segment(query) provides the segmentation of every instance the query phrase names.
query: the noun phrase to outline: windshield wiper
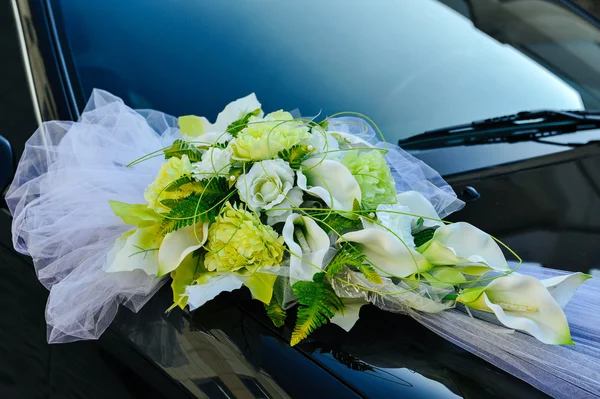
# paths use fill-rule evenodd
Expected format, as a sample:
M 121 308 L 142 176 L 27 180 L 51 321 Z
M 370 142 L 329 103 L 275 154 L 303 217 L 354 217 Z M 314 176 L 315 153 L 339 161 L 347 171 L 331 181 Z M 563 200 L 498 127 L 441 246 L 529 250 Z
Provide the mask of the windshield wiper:
M 498 143 L 512 143 L 526 141 L 538 141 L 544 143 L 561 145 L 561 143 L 540 140 L 553 136 L 600 128 L 600 111 L 558 111 L 542 110 L 531 112 L 521 112 L 516 114 L 477 121 L 466 124 L 428 131 L 399 141 L 398 145 L 405 149 L 426 149 L 470 145 Z M 567 144 L 572 147 L 579 144 Z

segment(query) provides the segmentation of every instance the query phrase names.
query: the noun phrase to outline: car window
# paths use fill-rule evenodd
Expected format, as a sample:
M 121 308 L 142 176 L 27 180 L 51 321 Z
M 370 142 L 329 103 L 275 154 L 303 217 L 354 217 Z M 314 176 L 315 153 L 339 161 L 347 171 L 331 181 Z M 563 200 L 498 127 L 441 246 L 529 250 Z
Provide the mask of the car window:
M 360 111 L 376 121 L 390 142 L 432 129 L 530 109 L 569 109 L 596 108 L 600 97 L 600 32 L 595 25 L 554 2 L 538 0 L 484 0 L 469 2 L 459 0 L 349 1 L 295 1 L 227 2 L 209 1 L 107 0 L 100 2 L 56 0 L 51 3 L 59 25 L 61 47 L 72 62 L 81 100 L 88 97 L 94 87 L 109 90 L 136 108 L 155 108 L 174 115 L 197 114 L 213 119 L 228 102 L 255 91 L 265 111 L 298 109 L 303 116 L 326 115 L 344 111 Z

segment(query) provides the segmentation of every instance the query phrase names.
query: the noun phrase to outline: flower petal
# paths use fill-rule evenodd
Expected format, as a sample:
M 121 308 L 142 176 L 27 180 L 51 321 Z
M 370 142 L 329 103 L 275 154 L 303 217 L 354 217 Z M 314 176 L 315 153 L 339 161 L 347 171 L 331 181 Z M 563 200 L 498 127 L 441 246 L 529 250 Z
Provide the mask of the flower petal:
M 196 257 L 190 254 L 183 260 L 176 270 L 172 271 L 171 274 L 172 281 L 171 286 L 173 293 L 173 301 L 175 306 L 178 306 L 182 309 L 186 307 L 188 299 L 186 293 L 187 287 L 192 285 L 194 281 L 198 278 L 200 273 L 207 271 L 202 266 L 203 259 L 200 257 Z
M 181 133 L 184 137 L 191 138 L 198 138 L 207 133 L 215 133 L 213 132 L 223 133 L 230 124 L 242 118 L 248 113 L 253 112 L 261 108 L 261 104 L 257 100 L 256 95 L 253 93 L 245 97 L 239 99 L 228 104 L 218 115 L 215 123 L 211 124 L 205 117 L 200 117 L 192 115 L 179 117 L 178 121 Z M 258 115 L 262 116 L 262 112 Z
M 176 269 L 186 256 L 202 246 L 207 241 L 209 222 L 204 223 L 199 223 L 194 226 L 187 226 L 167 234 L 164 238 L 158 252 L 158 276 L 164 275 Z
M 243 285 L 245 278 L 229 273 L 209 273 L 203 277 L 207 277 L 197 280 L 199 284 L 188 286 L 186 289 L 186 294 L 188 297 L 188 303 L 191 310 L 196 309 L 208 302 L 224 291 L 232 291 L 239 288 Z
M 162 220 L 161 216 L 153 210 L 149 208 L 147 204 L 132 204 L 124 203 L 119 201 L 109 200 L 109 203 L 114 213 L 122 219 L 126 224 L 130 224 L 139 227 L 148 227 Z
M 494 280 L 484 289 L 483 296 L 486 305 L 496 316 L 501 323 L 510 328 L 524 331 L 530 334 L 542 342 L 550 344 L 572 344 L 568 323 L 565 315 L 561 307 L 541 282 L 533 277 L 521 275 L 512 275 Z
M 573 296 L 581 284 L 592 276 L 579 272 L 573 274 L 553 277 L 548 279 L 541 280 L 542 283 L 550 293 L 560 306 L 564 308 Z
M 361 193 L 360 188 L 356 180 L 347 167 L 339 162 L 327 159 L 317 158 L 312 158 L 303 162 L 303 169 L 297 172 L 298 179 L 297 184 L 300 188 L 320 198 L 332 209 L 339 210 L 352 211 L 355 200 L 360 202 L 361 198 Z
M 301 188 L 297 187 L 293 187 L 287 194 L 286 199 L 272 209 L 265 211 L 265 213 L 267 216 L 267 224 L 272 225 L 277 224 L 275 223 L 285 222 L 288 217 L 292 214 L 292 209 L 276 209 L 279 208 L 298 208 L 303 200 L 303 192 Z
M 344 307 L 343 311 L 337 313 L 330 319 L 331 323 L 336 324 L 341 327 L 346 331 L 350 331 L 359 319 L 359 313 L 362 306 L 369 304 L 362 299 L 348 298 L 342 298 L 342 302 L 344 303 Z
M 471 265 L 487 265 L 498 271 L 508 271 L 510 269 L 500 248 L 490 235 L 475 227 L 467 223 L 461 222 L 442 226 L 437 229 L 431 241 L 418 249 L 427 259 L 430 262 L 435 265 L 458 265 L 462 266 Z
M 115 251 L 111 250 L 107 256 L 107 266 L 104 270 L 109 273 L 113 272 L 132 271 L 138 269 L 142 270 L 149 275 L 157 275 L 158 271 L 158 258 L 157 254 L 160 243 L 160 239 L 156 239 L 156 225 L 149 227 L 141 228 L 125 233 L 115 244 Z
M 432 267 L 423 256 L 411 248 L 404 244 L 395 236 L 389 232 L 376 229 L 367 228 L 362 230 L 346 233 L 338 240 L 338 244 L 346 241 L 358 244 L 358 249 L 367 256 L 368 260 L 376 270 L 377 268 L 379 274 L 386 276 L 387 275 L 395 277 L 407 277 L 413 274 L 429 270 Z
M 313 219 L 294 213 L 293 212 L 286 220 L 282 233 L 285 242 L 291 252 L 290 259 L 290 281 L 291 285 L 298 281 L 312 281 L 313 275 L 321 270 L 323 266 L 323 260 L 330 246 L 330 241 L 327 234 Z M 295 238 L 296 228 L 301 230 L 304 241 L 305 239 L 304 248 L 296 242 Z
M 414 222 L 419 217 L 424 217 L 423 225 L 424 227 L 441 226 L 445 225 L 440 221 L 430 219 L 440 219 L 440 218 L 432 204 L 418 191 L 408 191 L 397 195 L 398 204 L 406 207 L 411 211 L 408 212 L 419 216 L 414 218 Z

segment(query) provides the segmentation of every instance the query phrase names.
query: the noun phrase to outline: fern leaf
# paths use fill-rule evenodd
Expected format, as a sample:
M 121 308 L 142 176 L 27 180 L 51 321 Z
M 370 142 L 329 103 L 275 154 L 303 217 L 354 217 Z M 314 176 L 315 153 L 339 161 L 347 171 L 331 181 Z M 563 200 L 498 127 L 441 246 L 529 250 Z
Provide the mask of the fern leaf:
M 333 211 L 326 213 L 327 209 L 322 211 L 306 211 L 324 231 L 333 231 L 341 234 L 349 230 L 357 230 L 363 228 L 360 219 L 349 219 Z
M 378 284 L 382 284 L 383 282 L 380 275 L 377 272 L 373 266 L 367 263 L 362 263 L 361 265 L 356 268 L 364 275 L 367 280 L 373 283 Z
M 235 138 L 247 125 L 249 121 L 250 117 L 254 116 L 259 115 L 261 110 L 260 108 L 248 113 L 242 118 L 229 124 L 226 130 L 226 132 L 230 133 Z
M 300 305 L 298 309 L 296 325 L 292 333 L 290 345 L 293 346 L 300 342 L 316 329 L 325 324 L 339 311 L 343 310 L 344 305 L 331 286 L 324 279 L 325 273 L 318 273 L 313 276 L 313 282 L 303 281 L 298 281 L 292 287 Z
M 207 178 L 208 179 L 196 180 L 188 175 L 184 175 L 184 176 L 172 182 L 166 187 L 165 191 L 170 192 L 176 191 L 191 192 L 199 195 L 202 194 L 202 199 L 204 200 L 206 196 L 216 196 L 225 197 L 229 190 L 229 185 L 227 179 L 223 176 L 218 176 Z
M 315 149 L 311 147 L 310 149 L 308 145 L 295 145 L 290 148 L 283 150 L 278 153 L 278 157 L 288 162 L 291 168 L 296 170 L 300 168 L 302 163 Z
M 270 304 L 264 304 L 266 312 L 269 317 L 273 323 L 276 327 L 280 327 L 284 325 L 286 318 L 286 312 L 280 305 L 277 301 L 274 295 L 271 300 Z
M 341 271 L 344 266 L 353 267 L 359 269 L 366 260 L 366 256 L 353 246 L 349 243 L 345 243 L 341 245 L 340 249 L 331 260 L 327 267 L 326 272 L 329 277 L 331 277 Z
M 181 158 L 184 154 L 188 156 L 190 162 L 197 162 L 201 161 L 201 151 L 194 145 L 185 141 L 185 140 L 178 139 L 173 142 L 172 146 L 168 148 L 163 150 L 166 159 L 173 157 Z
M 209 202 L 207 202 L 198 195 L 192 195 L 180 200 L 167 200 L 160 202 L 164 204 L 169 203 L 171 210 L 161 223 L 157 231 L 157 235 L 165 235 L 169 233 L 198 222 L 214 221 L 218 212 L 218 208 Z
M 418 233 L 413 234 L 415 247 L 419 247 L 430 241 L 432 239 L 437 228 L 437 226 L 435 227 L 427 228 L 418 232 Z

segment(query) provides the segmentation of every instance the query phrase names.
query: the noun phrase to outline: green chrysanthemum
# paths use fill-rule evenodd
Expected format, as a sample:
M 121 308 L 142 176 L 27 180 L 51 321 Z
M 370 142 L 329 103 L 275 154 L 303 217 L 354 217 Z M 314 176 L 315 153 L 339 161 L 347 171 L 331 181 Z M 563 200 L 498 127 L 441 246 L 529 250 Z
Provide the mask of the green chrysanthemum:
M 238 209 L 228 203 L 217 219 L 209 228 L 207 248 L 208 252 L 205 259 L 205 266 L 209 271 L 230 272 L 242 271 L 244 268 L 254 272 L 259 267 L 272 266 L 278 266 L 283 258 L 284 251 L 283 238 L 269 226 L 263 225 L 254 214 L 243 209 Z
M 380 151 L 376 150 L 372 150 L 367 152 L 361 151 L 350 151 L 343 157 L 342 162 L 350 171 L 358 183 L 361 190 L 363 205 L 370 208 L 375 208 L 380 204 L 388 204 L 396 202 L 396 195 L 394 182 L 389 167 Z
M 294 121 L 292 116 L 288 112 L 278 111 L 268 114 L 263 118 L 255 117 L 251 117 L 246 128 L 243 129 L 231 143 L 232 155 L 233 159 L 244 161 L 273 159 L 277 157 L 280 151 L 287 150 L 310 137 L 310 133 L 308 128 L 305 124 Z

